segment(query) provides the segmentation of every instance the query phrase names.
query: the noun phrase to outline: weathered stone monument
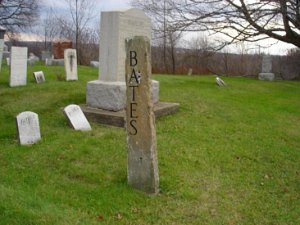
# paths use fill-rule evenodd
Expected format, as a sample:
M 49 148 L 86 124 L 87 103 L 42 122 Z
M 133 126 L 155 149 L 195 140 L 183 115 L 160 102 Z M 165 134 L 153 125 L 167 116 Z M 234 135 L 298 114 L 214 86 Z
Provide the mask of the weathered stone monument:
M 35 143 L 41 139 L 40 129 L 39 122 L 38 114 L 37 114 L 33 112 L 27 111 L 21 113 L 17 115 L 16 120 L 17 124 L 17 128 L 18 138 L 21 145 L 30 145 Z
M 72 128 L 76 130 L 87 131 L 91 130 L 91 127 L 88 121 L 83 113 L 81 109 L 78 105 L 72 104 L 67 106 L 66 106 L 63 111 L 69 123 L 72 127 Z
M 131 9 L 124 11 L 110 11 L 101 13 L 101 27 L 100 42 L 99 57 L 100 61 L 99 74 L 99 79 L 97 80 L 88 82 L 87 87 L 87 97 L 86 95 L 87 106 L 97 108 L 114 111 L 118 111 L 125 108 L 125 95 L 126 87 L 124 73 L 125 75 L 125 60 L 126 56 L 125 45 L 125 41 L 127 38 L 131 38 L 138 35 L 145 36 L 151 39 L 151 20 L 144 13 L 144 12 L 138 9 Z M 153 93 L 152 98 L 154 102 L 158 102 L 159 98 L 159 81 L 152 81 L 153 89 Z
M 32 66 L 41 59 L 38 58 L 40 57 L 37 57 L 34 53 L 30 52 L 29 55 L 28 60 L 27 58 L 27 63 Z
M 45 51 L 47 50 L 41 52 L 41 59 L 44 61 L 46 61 L 46 59 L 52 59 L 52 55 L 51 51 Z
M 258 79 L 261 80 L 266 80 L 270 81 L 274 80 L 275 76 L 273 72 L 272 74 L 272 57 L 268 55 L 264 55 L 262 59 L 262 71 L 263 72 L 259 73 Z
M 36 71 L 38 72 L 33 72 L 34 77 L 37 83 L 44 83 L 45 81 L 45 79 L 43 71 Z
M 4 36 L 6 29 L 4 27 L 0 26 L 0 73 L 1 71 L 3 54 L 4 42 Z
M 159 189 L 159 181 L 158 166 L 156 148 L 156 141 L 155 118 L 153 110 L 152 92 L 151 75 L 151 51 L 149 38 L 140 36 L 137 36 L 132 39 L 128 40 L 126 50 L 126 84 L 127 88 L 126 119 L 126 123 L 128 150 L 128 183 L 135 188 L 144 192 L 154 194 L 158 193 Z
M 216 84 L 221 87 L 224 87 L 228 85 L 221 79 L 222 78 L 216 77 L 216 78 Z
M 64 62 L 66 78 L 67 81 L 78 80 L 77 67 L 77 58 L 76 49 L 65 49 L 64 52 Z
M 27 84 L 27 47 L 11 47 L 10 67 L 10 76 L 9 83 L 10 87 L 21 86 L 23 86 Z

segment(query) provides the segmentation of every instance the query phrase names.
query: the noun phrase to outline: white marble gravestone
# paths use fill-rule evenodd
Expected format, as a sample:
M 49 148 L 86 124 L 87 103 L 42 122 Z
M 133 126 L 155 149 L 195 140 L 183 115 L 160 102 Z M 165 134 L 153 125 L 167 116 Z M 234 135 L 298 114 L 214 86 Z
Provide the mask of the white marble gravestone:
M 87 93 L 86 97 L 88 106 L 107 110 L 118 111 L 125 108 L 126 98 L 125 67 L 126 52 L 125 47 L 125 40 L 137 36 L 145 36 L 151 39 L 151 22 L 150 18 L 146 16 L 144 12 L 139 9 L 130 9 L 123 11 L 113 11 L 101 12 L 101 29 L 100 38 L 99 59 L 100 63 L 98 80 L 88 82 L 87 87 Z M 159 102 L 159 81 L 152 81 L 153 90 L 152 95 L 153 102 Z
M 221 78 L 217 77 L 216 78 L 216 84 L 221 87 L 223 87 L 228 86 L 226 84 Z
M 77 56 L 76 49 L 65 49 L 64 52 L 64 62 L 66 78 L 67 81 L 78 80 L 77 67 Z
M 264 55 L 262 59 L 262 71 L 263 72 L 259 73 L 258 79 L 261 80 L 266 80 L 270 81 L 274 80 L 275 76 L 273 72 L 272 74 L 272 57 L 268 55 Z
M 17 128 L 19 141 L 21 145 L 28 145 L 33 144 L 40 140 L 41 138 L 39 122 L 38 114 L 29 111 L 25 111 L 17 115 L 16 119 L 17 123 Z
M 6 29 L 4 27 L 0 26 L 0 73 L 1 71 L 2 63 L 2 59 L 4 48 L 4 36 Z
M 43 71 L 36 71 L 38 72 L 33 72 L 34 77 L 37 83 L 44 83 L 45 81 L 45 77 Z
M 9 83 L 10 87 L 21 86 L 23 86 L 27 84 L 27 47 L 11 47 L 10 65 L 10 76 Z
M 10 66 L 10 58 L 8 56 L 6 59 L 7 66 Z
M 78 105 L 72 104 L 67 106 L 66 106 L 63 111 L 68 120 L 70 125 L 76 130 L 87 131 L 91 130 L 91 127 L 89 123 L 81 109 Z

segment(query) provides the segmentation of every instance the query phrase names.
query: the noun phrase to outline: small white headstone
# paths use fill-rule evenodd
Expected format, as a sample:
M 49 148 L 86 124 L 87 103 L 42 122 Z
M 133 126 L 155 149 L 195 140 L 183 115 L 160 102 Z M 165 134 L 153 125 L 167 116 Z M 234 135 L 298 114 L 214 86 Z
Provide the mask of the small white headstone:
M 72 80 L 78 80 L 77 69 L 77 58 L 76 49 L 65 49 L 64 52 L 64 63 L 65 67 L 66 79 L 67 81 Z
M 216 78 L 216 82 L 218 86 L 222 87 L 227 86 L 226 84 L 221 78 L 217 77 Z
M 11 47 L 10 69 L 10 87 L 21 86 L 23 86 L 27 84 L 27 47 Z
M 10 66 L 10 58 L 8 56 L 6 59 L 7 66 Z
M 37 114 L 33 112 L 28 111 L 18 114 L 16 118 L 17 122 L 17 128 L 19 141 L 21 145 L 28 145 L 33 144 L 40 140 L 41 138 L 38 114 Z
M 45 79 L 43 71 L 36 71 L 38 72 L 33 72 L 34 77 L 37 83 L 41 83 L 45 82 Z
M 78 105 L 72 104 L 67 106 L 66 106 L 63 111 L 69 122 L 72 127 L 76 130 L 87 131 L 91 130 L 91 127 L 89 123 L 81 109 Z
M 3 52 L 4 42 L 4 38 L 3 40 L 0 36 L 0 71 L 1 73 L 2 59 Z

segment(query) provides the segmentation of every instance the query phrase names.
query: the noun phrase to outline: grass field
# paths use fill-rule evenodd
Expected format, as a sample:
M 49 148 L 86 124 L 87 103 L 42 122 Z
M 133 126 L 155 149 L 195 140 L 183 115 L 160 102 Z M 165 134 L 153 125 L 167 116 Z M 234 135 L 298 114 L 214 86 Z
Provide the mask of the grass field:
M 156 121 L 158 158 L 160 179 L 160 195 L 150 196 L 134 190 L 127 185 L 126 176 L 127 165 L 126 135 L 125 130 L 92 123 L 92 132 L 80 132 L 70 129 L 61 109 L 70 103 L 79 104 L 85 103 L 86 82 L 97 79 L 97 69 L 79 66 L 79 82 L 58 81 L 56 77 L 64 73 L 63 67 L 46 67 L 39 65 L 28 68 L 28 86 L 12 88 L 8 87 L 8 68 L 4 64 L 0 76 L 0 225 L 67 225 L 84 224 L 88 225 L 101 224 L 171 224 L 175 225 L 204 224 L 219 225 L 258 224 L 267 225 L 300 224 L 300 83 L 287 81 L 264 82 L 252 79 L 224 77 L 229 86 L 225 88 L 216 87 L 213 76 L 189 76 L 155 75 L 155 79 L 160 81 L 160 101 L 176 102 L 180 103 L 180 110 L 176 114 L 161 118 Z M 31 146 L 19 146 L 16 136 L 15 116 L 19 113 L 28 110 L 38 113 L 40 121 L 42 140 Z M 44 70 L 47 83 L 35 84 L 32 71 Z

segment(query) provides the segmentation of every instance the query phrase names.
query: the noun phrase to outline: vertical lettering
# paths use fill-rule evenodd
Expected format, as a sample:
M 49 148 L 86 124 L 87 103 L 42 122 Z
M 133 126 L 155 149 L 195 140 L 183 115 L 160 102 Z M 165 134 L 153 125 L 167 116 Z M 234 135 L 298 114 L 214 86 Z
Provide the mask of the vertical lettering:
M 130 51 L 130 66 L 134 66 L 137 65 L 137 57 L 136 59 L 137 55 L 135 51 Z
M 138 118 L 138 116 L 134 115 L 134 112 L 136 112 L 136 108 L 133 107 L 138 105 L 136 104 L 138 103 L 130 103 L 130 114 L 131 118 Z
M 132 135 L 136 135 L 137 133 L 137 129 L 133 123 L 134 123 L 138 122 L 135 120 L 131 120 L 130 123 L 131 127 L 134 129 L 134 133 L 133 134 L 130 130 L 129 134 Z

